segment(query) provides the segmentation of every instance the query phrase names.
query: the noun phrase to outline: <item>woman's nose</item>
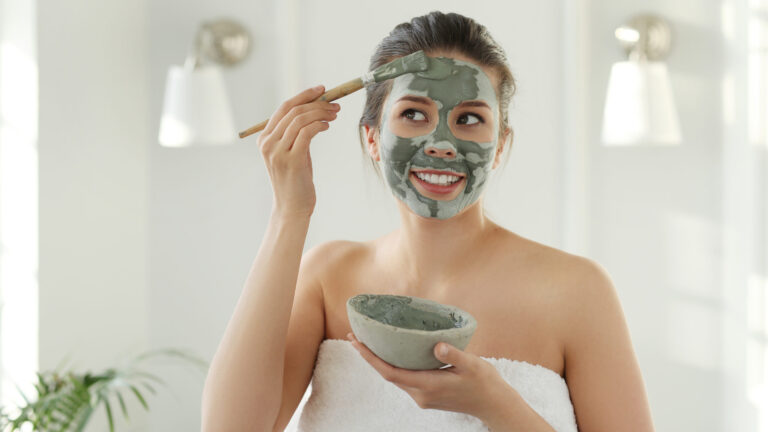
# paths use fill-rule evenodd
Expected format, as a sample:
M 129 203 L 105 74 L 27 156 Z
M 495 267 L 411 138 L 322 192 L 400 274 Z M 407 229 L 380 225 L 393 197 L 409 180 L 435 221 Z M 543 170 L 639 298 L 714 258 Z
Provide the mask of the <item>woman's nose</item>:
M 456 155 L 454 149 L 443 149 L 432 146 L 426 146 L 425 149 L 425 153 L 431 156 L 441 158 L 454 158 Z

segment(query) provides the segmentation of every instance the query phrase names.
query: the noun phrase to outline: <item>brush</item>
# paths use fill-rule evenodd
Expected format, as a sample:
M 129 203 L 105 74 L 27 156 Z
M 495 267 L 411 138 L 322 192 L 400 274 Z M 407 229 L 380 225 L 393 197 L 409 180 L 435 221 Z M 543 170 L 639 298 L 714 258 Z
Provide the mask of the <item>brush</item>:
M 395 78 L 406 73 L 411 73 L 424 72 L 432 68 L 438 69 L 432 74 L 442 75 L 446 72 L 442 70 L 440 62 L 430 61 L 430 58 L 426 56 L 422 50 L 420 50 L 406 56 L 398 58 L 375 69 L 364 74 L 360 77 L 344 83 L 326 92 L 315 100 L 326 101 L 330 102 L 357 91 L 372 84 Z M 267 119 L 258 124 L 247 129 L 239 133 L 240 138 L 244 138 L 248 136 L 264 129 L 270 119 Z

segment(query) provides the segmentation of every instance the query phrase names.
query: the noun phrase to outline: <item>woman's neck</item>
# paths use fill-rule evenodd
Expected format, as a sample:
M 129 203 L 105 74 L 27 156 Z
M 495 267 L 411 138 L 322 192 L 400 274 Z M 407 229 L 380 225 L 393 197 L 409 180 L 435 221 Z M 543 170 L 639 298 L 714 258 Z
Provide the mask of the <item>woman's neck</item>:
M 485 216 L 480 199 L 463 212 L 448 219 L 440 219 L 426 218 L 416 215 L 398 200 L 402 226 L 393 232 L 388 243 L 388 256 L 393 267 L 401 272 L 404 283 L 408 286 L 409 290 L 417 293 L 437 289 L 457 275 L 463 273 L 469 263 L 475 260 L 487 244 L 486 240 L 488 236 L 497 226 Z

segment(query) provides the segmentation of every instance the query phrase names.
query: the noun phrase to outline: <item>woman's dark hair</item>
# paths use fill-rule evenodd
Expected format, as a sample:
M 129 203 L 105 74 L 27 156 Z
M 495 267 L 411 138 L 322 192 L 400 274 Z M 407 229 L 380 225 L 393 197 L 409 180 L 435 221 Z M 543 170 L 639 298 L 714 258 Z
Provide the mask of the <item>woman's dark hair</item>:
M 500 135 L 508 126 L 508 107 L 516 88 L 515 80 L 510 70 L 504 50 L 491 36 L 486 28 L 472 19 L 459 14 L 434 11 L 426 15 L 420 16 L 398 25 L 380 42 L 371 58 L 369 67 L 370 71 L 397 58 L 422 50 L 426 53 L 434 51 L 444 51 L 460 53 L 472 59 L 479 64 L 494 69 L 500 78 L 497 91 L 501 122 L 499 130 Z M 382 81 L 366 87 L 366 103 L 358 125 L 361 145 L 365 156 L 372 164 L 377 174 L 381 179 L 381 173 L 378 166 L 368 153 L 363 125 L 378 129 L 384 102 L 392 87 L 392 80 Z M 509 139 L 510 147 L 513 135 L 512 130 Z M 505 163 L 509 157 L 508 148 Z

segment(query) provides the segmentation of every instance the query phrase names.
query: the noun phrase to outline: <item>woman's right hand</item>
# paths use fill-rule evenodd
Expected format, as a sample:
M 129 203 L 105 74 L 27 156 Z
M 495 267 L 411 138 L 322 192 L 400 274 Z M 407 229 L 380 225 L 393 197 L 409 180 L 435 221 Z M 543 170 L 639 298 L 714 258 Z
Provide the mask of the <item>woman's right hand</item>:
M 322 101 L 313 101 L 323 94 L 324 86 L 310 88 L 283 102 L 273 114 L 257 140 L 271 180 L 273 191 L 273 213 L 281 217 L 309 217 L 313 212 L 316 200 L 309 146 L 311 140 L 316 134 L 329 128 L 329 122 L 335 119 L 340 108 L 339 104 Z

